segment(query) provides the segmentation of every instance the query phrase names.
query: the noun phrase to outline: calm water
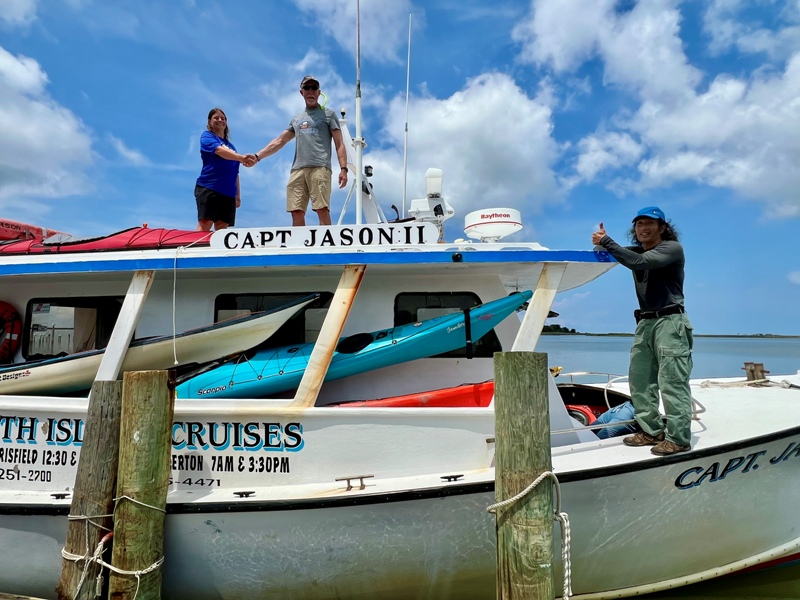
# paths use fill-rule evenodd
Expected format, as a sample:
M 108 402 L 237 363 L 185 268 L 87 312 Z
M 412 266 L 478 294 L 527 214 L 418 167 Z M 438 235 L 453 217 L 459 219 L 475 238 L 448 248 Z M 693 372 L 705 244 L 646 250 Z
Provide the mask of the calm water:
M 696 337 L 693 354 L 694 368 L 692 378 L 744 376 L 743 365 L 745 361 L 763 363 L 766 370 L 775 375 L 796 373 L 800 368 L 800 338 L 749 338 L 727 337 Z M 548 353 L 548 361 L 551 366 L 563 366 L 564 372 L 577 371 L 596 371 L 606 373 L 627 374 L 629 355 L 632 337 L 567 335 L 542 335 L 536 350 Z
M 743 365 L 744 361 L 761 362 L 771 372 L 769 376 L 796 373 L 800 368 L 800 339 L 724 338 L 697 337 L 695 341 L 693 356 L 695 378 L 744 376 Z M 759 572 L 728 577 L 683 588 L 640 597 L 663 600 L 693 600 L 710 599 L 719 600 L 800 599 L 800 565 L 795 564 Z M 537 350 L 548 353 L 548 364 L 562 366 L 565 371 L 594 371 L 621 374 L 627 373 L 631 337 L 606 337 L 571 335 L 544 335 L 540 340 Z M 687 540 L 687 546 L 694 544 L 698 540 Z M 659 548 L 655 545 L 651 551 L 657 554 Z M 800 511 L 800 500 L 794 499 L 797 503 Z

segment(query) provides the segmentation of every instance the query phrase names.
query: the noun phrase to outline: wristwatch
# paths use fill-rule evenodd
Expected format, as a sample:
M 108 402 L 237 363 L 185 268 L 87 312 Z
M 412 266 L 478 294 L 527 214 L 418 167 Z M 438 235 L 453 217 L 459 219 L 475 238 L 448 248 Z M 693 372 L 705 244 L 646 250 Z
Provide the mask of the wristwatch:
M 344 170 L 347 171 L 348 169 L 348 167 L 344 166 L 340 168 L 340 170 Z

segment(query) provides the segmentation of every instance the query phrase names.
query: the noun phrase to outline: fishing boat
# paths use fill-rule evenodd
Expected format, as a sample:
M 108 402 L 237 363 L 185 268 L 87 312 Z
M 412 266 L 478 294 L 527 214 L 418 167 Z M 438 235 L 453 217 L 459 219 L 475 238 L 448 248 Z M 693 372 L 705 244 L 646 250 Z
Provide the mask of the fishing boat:
M 357 334 L 338 340 L 324 380 L 331 381 L 382 367 L 448 352 L 472 344 L 473 337 L 477 343 L 497 324 L 531 298 L 532 292 L 524 291 L 479 306 L 450 314 L 374 332 Z M 187 379 L 176 388 L 177 398 L 250 398 L 267 397 L 278 392 L 295 389 L 303 377 L 315 344 L 306 343 L 256 351 L 250 356 L 244 354 L 236 359 Z
M 175 401 L 162 564 L 139 566 L 159 571 L 164 599 L 280 598 L 290 600 L 449 598 L 485 600 L 494 596 L 496 583 L 495 517 L 485 510 L 495 499 L 495 416 L 492 402 L 485 406 L 337 406 L 333 404 L 420 394 L 493 378 L 495 352 L 534 351 L 556 294 L 589 284 L 617 265 L 605 251 L 548 249 L 535 242 L 506 242 L 505 235 L 522 227 L 518 210 L 494 207 L 465 217 L 466 239 L 446 240 L 442 223 L 455 212 L 442 196 L 441 171 L 429 170 L 425 197 L 411 202 L 410 219 L 387 221 L 363 177 L 358 126 L 355 145 L 343 117 L 342 130 L 355 178 L 356 223 L 330 226 L 233 228 L 212 233 L 207 245 L 187 234 L 185 245 L 38 250 L 0 253 L 0 299 L 22 314 L 23 341 L 12 357 L 15 364 L 28 360 L 39 331 L 33 316 L 46 306 L 72 315 L 66 334 L 93 324 L 98 347 L 106 347 L 95 381 L 116 379 L 131 339 L 196 328 L 248 311 L 254 312 L 319 294 L 267 340 L 264 349 L 314 344 L 296 391 L 282 398 L 188 398 Z M 553 377 L 548 382 L 552 464 L 560 484 L 561 510 L 570 515 L 569 570 L 555 551 L 555 577 L 570 577 L 573 599 L 594 600 L 636 596 L 737 572 L 800 559 L 800 424 L 800 376 L 796 373 L 749 381 L 730 378 L 691 382 L 696 407 L 690 451 L 661 458 L 616 438 L 602 440 L 570 416 Z M 88 396 L 0 394 L 0 590 L 54 599 L 90 400 Z M 325 381 L 339 339 L 365 332 L 387 330 L 485 304 L 528 289 L 533 293 L 521 319 L 514 313 L 495 325 L 474 348 L 465 347 Z M 576 383 L 569 395 L 575 405 L 597 405 L 600 398 L 628 399 L 627 383 L 609 377 L 603 382 Z M 99 537 L 91 518 L 85 520 L 87 554 Z
M 228 355 L 241 353 L 263 343 L 300 310 L 317 299 L 317 295 L 310 295 L 272 310 L 235 317 L 216 323 L 170 335 L 153 336 L 132 341 L 127 348 L 121 368 L 121 372 L 166 369 L 196 363 L 208 363 Z M 106 348 L 83 351 L 47 359 L 27 361 L 0 369 L 0 394 L 62 394 L 89 389 L 96 376 Z M 93 345 L 95 329 L 93 325 L 89 332 Z M 36 331 L 32 329 L 28 339 L 33 340 Z M 83 339 L 74 328 L 75 337 Z M 49 341 L 53 342 L 54 334 L 49 336 Z M 42 312 L 37 311 L 32 320 Z
M 3 299 L 23 315 L 23 338 L 33 340 L 35 309 L 44 304 L 74 312 L 91 307 L 96 327 L 105 322 L 108 300 L 138 295 L 141 311 L 120 309 L 111 331 L 145 338 L 172 325 L 182 332 L 238 314 L 319 295 L 266 341 L 276 347 L 316 342 L 303 375 L 323 380 L 339 339 L 366 331 L 388 331 L 411 319 L 416 322 L 508 297 L 509 291 L 534 291 L 522 320 L 513 313 L 492 328 L 468 358 L 467 348 L 378 368 L 314 386 L 303 382 L 286 398 L 186 399 L 175 402 L 163 572 L 163 598 L 326 598 L 491 597 L 495 584 L 494 517 L 484 510 L 494 502 L 494 413 L 492 405 L 444 407 L 337 407 L 329 404 L 417 394 L 492 379 L 494 351 L 533 351 L 556 293 L 590 283 L 616 265 L 606 253 L 587 250 L 551 250 L 533 242 L 438 242 L 439 230 L 430 221 L 322 227 L 233 229 L 214 233 L 208 246 L 8 255 L 0 258 Z M 690 452 L 663 458 L 622 444 L 619 439 L 602 440 L 570 417 L 554 379 L 549 382 L 552 460 L 571 525 L 571 584 L 577 599 L 631 596 L 800 557 L 800 522 L 792 500 L 800 490 L 799 375 L 774 376 L 757 387 L 731 378 L 691 384 L 697 407 Z M 0 590 L 50 598 L 58 579 L 77 462 L 80 458 L 87 397 L 0 395 L 0 538 L 5 547 L 25 550 L 0 553 Z M 574 385 L 569 396 L 574 404 L 595 405 L 611 392 L 617 400 L 630 396 L 624 380 Z M 152 283 L 146 294 L 136 282 L 148 276 Z M 641 560 L 656 544 L 659 560 Z M 24 344 L 14 358 L 25 360 Z

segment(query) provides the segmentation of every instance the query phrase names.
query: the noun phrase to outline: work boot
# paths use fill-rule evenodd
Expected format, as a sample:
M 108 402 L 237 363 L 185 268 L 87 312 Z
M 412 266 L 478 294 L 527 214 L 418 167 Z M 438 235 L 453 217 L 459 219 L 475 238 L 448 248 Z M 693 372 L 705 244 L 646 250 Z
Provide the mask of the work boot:
M 639 446 L 655 445 L 663 442 L 665 438 L 663 432 L 656 436 L 652 436 L 644 431 L 640 431 L 633 435 L 624 438 L 623 442 L 625 445 L 638 447 Z
M 691 445 L 680 445 L 665 439 L 654 446 L 651 451 L 654 455 L 665 456 L 681 452 L 685 452 L 691 449 Z

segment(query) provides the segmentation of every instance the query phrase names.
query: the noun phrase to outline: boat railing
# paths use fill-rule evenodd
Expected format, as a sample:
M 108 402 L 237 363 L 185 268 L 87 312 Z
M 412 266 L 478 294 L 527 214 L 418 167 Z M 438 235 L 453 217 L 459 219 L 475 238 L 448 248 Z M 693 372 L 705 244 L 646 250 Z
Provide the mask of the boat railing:
M 614 384 L 620 381 L 628 379 L 628 375 L 620 375 L 608 373 L 591 371 L 575 371 L 577 372 L 559 373 L 559 378 L 569 378 L 570 384 L 578 384 L 582 383 L 575 380 L 579 377 L 599 377 L 607 379 L 604 385 L 604 398 L 607 408 L 610 410 L 611 406 L 608 395 L 608 391 L 613 388 Z M 701 403 L 692 395 L 692 419 L 699 420 L 699 415 L 703 414 L 706 410 L 705 406 Z M 618 425 L 632 423 L 636 421 L 633 420 L 629 421 L 618 421 L 612 425 Z M 590 382 L 600 384 L 603 382 Z M 596 428 L 601 428 L 601 425 Z
M 579 432 L 586 431 L 596 434 L 596 430 L 612 427 L 617 427 L 621 425 L 635 424 L 635 419 L 630 419 L 632 420 L 617 421 L 610 423 L 593 425 L 593 424 L 585 426 L 579 426 L 554 430 L 550 431 L 552 435 L 560 435 Z

